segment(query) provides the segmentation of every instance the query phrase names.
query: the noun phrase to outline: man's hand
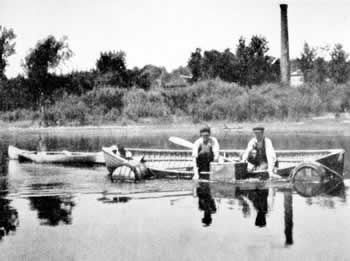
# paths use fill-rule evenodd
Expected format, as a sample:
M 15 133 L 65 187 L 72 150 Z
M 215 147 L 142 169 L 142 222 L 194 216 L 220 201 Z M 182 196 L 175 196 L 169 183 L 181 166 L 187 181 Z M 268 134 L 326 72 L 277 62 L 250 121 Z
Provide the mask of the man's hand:
M 272 171 L 269 171 L 269 174 L 270 178 L 277 179 L 281 179 L 281 176 L 278 175 Z

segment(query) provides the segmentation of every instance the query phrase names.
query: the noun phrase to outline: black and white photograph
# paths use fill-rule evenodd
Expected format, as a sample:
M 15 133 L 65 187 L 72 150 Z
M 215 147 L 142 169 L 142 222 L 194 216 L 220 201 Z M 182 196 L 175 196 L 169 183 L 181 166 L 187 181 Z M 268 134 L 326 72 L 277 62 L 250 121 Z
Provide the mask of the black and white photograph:
M 344 0 L 218 0 L 30 0 L 0 0 L 0 261 L 222 261 L 229 260 L 252 261 L 350 261 L 350 201 L 350 57 L 350 1 Z

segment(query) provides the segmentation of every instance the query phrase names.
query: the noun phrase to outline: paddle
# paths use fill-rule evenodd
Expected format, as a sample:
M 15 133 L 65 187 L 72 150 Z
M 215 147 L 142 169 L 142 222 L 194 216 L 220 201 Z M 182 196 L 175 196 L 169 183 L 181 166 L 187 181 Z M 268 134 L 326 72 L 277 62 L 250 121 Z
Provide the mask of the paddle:
M 191 149 L 193 148 L 194 144 L 186 140 L 179 137 L 170 137 L 169 140 L 170 141 L 174 143 L 175 144 Z M 235 162 L 234 160 L 224 157 L 222 157 L 224 161 L 229 162 Z
M 174 143 L 175 144 L 191 149 L 193 148 L 194 144 L 188 141 L 178 137 L 170 137 L 169 140 L 170 141 Z

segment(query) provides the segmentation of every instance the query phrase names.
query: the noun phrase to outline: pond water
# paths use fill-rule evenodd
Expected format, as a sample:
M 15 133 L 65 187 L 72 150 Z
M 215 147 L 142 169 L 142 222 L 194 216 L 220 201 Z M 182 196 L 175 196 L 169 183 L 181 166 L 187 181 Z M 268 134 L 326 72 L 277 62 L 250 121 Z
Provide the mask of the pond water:
M 111 129 L 80 129 L 47 131 L 0 131 L 0 260 L 226 260 L 230 259 L 249 260 L 349 260 L 350 252 L 347 248 L 350 236 L 347 232 L 350 228 L 349 177 L 350 169 L 349 160 L 350 142 L 349 137 L 337 134 L 303 133 L 272 133 L 268 134 L 277 149 L 318 149 L 341 148 L 346 150 L 344 182 L 337 181 L 317 189 L 312 197 L 306 197 L 290 184 L 270 185 L 262 187 L 250 186 L 216 185 L 205 183 L 197 183 L 187 180 L 151 180 L 133 184 L 111 182 L 105 167 L 74 167 L 20 163 L 7 159 L 7 148 L 10 143 L 24 149 L 36 149 L 39 139 L 43 140 L 49 150 L 98 151 L 104 146 L 121 143 L 127 147 L 180 148 L 168 141 L 169 136 L 177 136 L 193 141 L 198 134 L 191 130 L 179 130 L 115 128 Z M 216 130 L 215 134 L 218 138 L 222 148 L 244 148 L 251 135 L 244 132 Z

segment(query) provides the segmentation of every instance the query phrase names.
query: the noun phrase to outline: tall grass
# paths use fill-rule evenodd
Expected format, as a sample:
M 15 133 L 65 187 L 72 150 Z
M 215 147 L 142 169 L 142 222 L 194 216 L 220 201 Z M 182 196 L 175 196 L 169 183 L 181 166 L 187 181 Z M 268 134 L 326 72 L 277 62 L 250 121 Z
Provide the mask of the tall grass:
M 123 112 L 126 117 L 136 121 L 141 118 L 146 118 L 150 117 L 157 118 L 165 118 L 169 115 L 171 111 L 168 105 L 165 103 L 164 98 L 158 90 L 154 90 L 146 92 L 142 89 L 137 89 L 135 88 L 130 91 L 124 96 L 123 100 L 124 106 L 124 110 Z
M 258 86 L 254 86 L 250 89 L 233 83 L 229 83 L 216 79 L 198 82 L 188 87 L 168 89 L 157 88 L 146 91 L 142 89 L 133 88 L 128 90 L 120 89 L 113 86 L 96 87 L 80 96 L 70 95 L 65 95 L 45 110 L 44 120 L 51 125 L 60 124 L 101 124 L 107 122 L 114 122 L 139 121 L 146 118 L 156 118 L 163 120 L 186 118 L 190 117 L 194 122 L 216 120 L 242 121 L 281 120 L 287 119 L 296 120 L 328 112 L 338 113 L 350 109 L 350 84 L 336 85 L 331 83 L 317 84 L 306 84 L 297 88 L 287 87 L 276 84 L 265 84 Z M 0 114 L 0 120 L 7 121 L 16 121 L 28 119 L 35 120 L 41 117 L 39 113 L 26 110 L 16 110 Z

